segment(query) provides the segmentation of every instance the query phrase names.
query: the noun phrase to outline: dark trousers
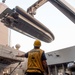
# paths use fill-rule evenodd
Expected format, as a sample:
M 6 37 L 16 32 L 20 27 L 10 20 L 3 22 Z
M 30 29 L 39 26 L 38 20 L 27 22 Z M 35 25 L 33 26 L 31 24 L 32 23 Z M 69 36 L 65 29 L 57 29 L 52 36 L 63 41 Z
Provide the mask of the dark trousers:
M 42 73 L 28 73 L 30 72 L 26 73 L 26 75 L 45 75 Z

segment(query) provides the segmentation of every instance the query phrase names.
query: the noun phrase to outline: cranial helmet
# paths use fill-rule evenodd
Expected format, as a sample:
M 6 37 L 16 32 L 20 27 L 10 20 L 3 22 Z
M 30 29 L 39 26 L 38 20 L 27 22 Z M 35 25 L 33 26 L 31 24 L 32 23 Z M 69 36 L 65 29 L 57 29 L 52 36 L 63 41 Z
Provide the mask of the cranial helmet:
M 34 42 L 34 46 L 39 47 L 41 46 L 41 42 L 39 40 L 35 40 Z

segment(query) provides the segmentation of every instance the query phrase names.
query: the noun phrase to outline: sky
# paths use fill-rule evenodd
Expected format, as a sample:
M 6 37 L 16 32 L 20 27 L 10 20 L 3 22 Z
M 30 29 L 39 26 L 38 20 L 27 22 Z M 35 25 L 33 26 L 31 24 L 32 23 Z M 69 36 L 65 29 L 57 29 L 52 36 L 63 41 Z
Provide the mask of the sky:
M 36 14 L 34 17 L 39 21 L 44 24 L 47 28 L 51 29 L 50 30 L 54 35 L 55 36 L 55 40 L 50 43 L 48 43 L 41 41 L 42 44 L 41 49 L 42 49 L 46 52 L 49 52 L 62 49 L 63 48 L 74 46 L 75 46 L 75 24 L 71 21 L 63 14 L 57 9 L 49 2 L 46 3 L 39 8 L 37 9 Z M 10 32 L 11 30 L 11 36 L 10 43 L 11 47 L 17 45 L 15 44 L 20 44 L 21 47 L 20 48 L 21 51 L 26 52 L 27 52 L 33 48 L 33 44 L 35 40 L 36 39 L 33 39 L 20 33 L 15 31 L 11 29 Z M 38 0 L 6 0 L 5 4 L 12 9 L 13 8 L 16 6 L 18 6 L 22 8 L 26 11 L 28 7 L 32 6 L 31 5 L 37 1 Z M 65 0 L 69 3 L 75 8 L 75 0 Z M 1 3 L 2 0 L 0 0 Z

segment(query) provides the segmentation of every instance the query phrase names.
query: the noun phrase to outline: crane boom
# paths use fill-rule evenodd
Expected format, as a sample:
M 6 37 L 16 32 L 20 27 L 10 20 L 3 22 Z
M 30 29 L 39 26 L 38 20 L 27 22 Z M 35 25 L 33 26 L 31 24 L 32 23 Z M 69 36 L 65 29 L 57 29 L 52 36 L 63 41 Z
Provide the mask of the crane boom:
M 47 2 L 49 0 L 39 0 L 36 2 L 31 6 L 27 9 L 27 11 L 30 15 L 34 16 L 36 12 L 35 11 L 41 6 Z
M 27 12 L 33 16 L 35 15 L 35 13 L 36 9 L 37 9 L 41 6 L 48 1 L 53 5 L 59 10 L 68 18 L 74 23 L 75 23 L 75 9 L 68 3 L 64 0 L 38 0 L 38 1 L 33 4 L 33 5 L 28 8 Z

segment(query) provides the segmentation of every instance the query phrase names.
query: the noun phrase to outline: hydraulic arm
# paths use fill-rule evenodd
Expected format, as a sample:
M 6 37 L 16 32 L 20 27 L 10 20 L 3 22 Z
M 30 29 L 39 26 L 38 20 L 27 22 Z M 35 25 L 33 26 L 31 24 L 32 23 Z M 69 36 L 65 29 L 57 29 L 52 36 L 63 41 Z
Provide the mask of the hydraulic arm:
M 36 9 L 37 9 L 41 6 L 48 1 L 52 4 L 59 10 L 67 17 L 74 23 L 75 23 L 75 8 L 74 8 L 68 3 L 64 0 L 38 0 L 38 1 L 28 8 L 27 12 L 33 16 L 35 15 L 35 13 Z

